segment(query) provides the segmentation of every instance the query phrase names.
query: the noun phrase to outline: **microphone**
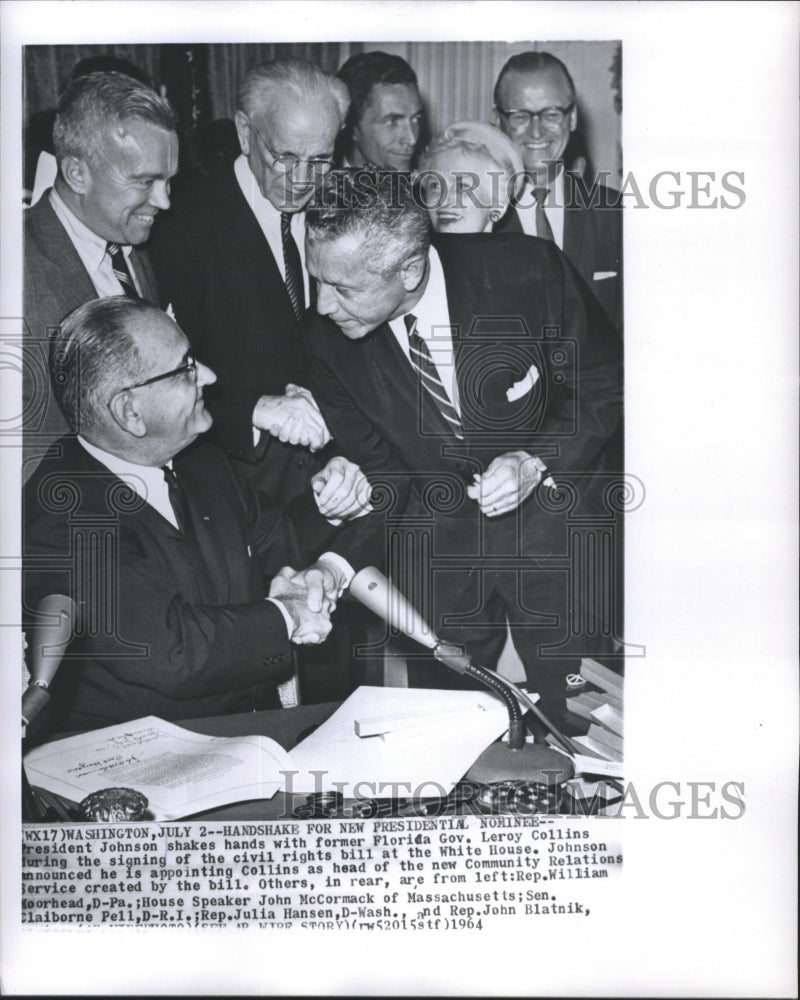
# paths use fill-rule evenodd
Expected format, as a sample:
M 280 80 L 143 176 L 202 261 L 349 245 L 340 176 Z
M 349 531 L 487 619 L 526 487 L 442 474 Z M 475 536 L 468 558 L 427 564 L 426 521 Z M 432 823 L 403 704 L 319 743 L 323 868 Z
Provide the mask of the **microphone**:
M 494 744 L 485 751 L 466 775 L 474 780 L 487 783 L 504 780 L 525 780 L 545 784 L 561 783 L 574 775 L 573 763 L 563 754 L 548 748 L 530 745 L 525 742 L 525 729 L 518 699 L 522 700 L 572 753 L 569 742 L 536 707 L 525 694 L 504 678 L 475 664 L 462 647 L 441 640 L 413 606 L 377 568 L 370 566 L 363 569 L 354 576 L 349 589 L 353 596 L 389 625 L 430 650 L 435 659 L 457 672 L 471 676 L 487 687 L 506 704 L 509 715 L 509 738 L 507 744 Z
M 37 623 L 32 630 L 30 664 L 30 682 L 22 697 L 22 726 L 30 725 L 49 700 L 48 688 L 60 665 L 63 655 L 70 640 L 77 616 L 77 609 L 73 600 L 64 594 L 51 594 L 42 599 L 36 609 Z

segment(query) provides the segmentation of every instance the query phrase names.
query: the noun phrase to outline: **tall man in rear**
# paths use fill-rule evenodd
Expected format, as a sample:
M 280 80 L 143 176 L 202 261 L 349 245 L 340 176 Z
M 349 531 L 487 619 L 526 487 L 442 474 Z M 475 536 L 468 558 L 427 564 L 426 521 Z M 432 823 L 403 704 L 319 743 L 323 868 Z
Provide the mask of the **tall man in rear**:
M 612 652 L 614 594 L 607 591 L 610 573 L 600 583 L 603 598 L 596 601 L 599 566 L 593 565 L 588 583 L 579 571 L 593 560 L 575 526 L 615 518 L 603 500 L 618 475 L 622 393 L 619 337 L 560 252 L 548 241 L 493 234 L 442 237 L 433 248 L 426 214 L 405 175 L 352 170 L 331 173 L 307 217 L 307 265 L 318 286 L 318 320 L 308 329 L 316 399 L 344 454 L 359 463 L 374 485 L 384 484 L 388 569 L 441 636 L 464 644 L 480 664 L 494 666 L 506 639 L 506 620 L 531 685 L 551 713 L 563 712 L 566 675 L 576 669 L 580 656 Z M 439 672 L 424 677 L 417 668 L 409 674 L 413 683 L 439 687 L 444 680 Z

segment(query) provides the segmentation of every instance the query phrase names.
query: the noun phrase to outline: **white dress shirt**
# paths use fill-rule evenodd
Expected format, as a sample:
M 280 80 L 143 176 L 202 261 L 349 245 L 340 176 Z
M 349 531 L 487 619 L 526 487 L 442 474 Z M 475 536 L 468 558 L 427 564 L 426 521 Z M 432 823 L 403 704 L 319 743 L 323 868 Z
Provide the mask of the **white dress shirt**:
M 429 276 L 427 285 L 421 298 L 410 311 L 417 318 L 417 332 L 425 340 L 440 379 L 450 401 L 460 417 L 460 406 L 453 353 L 453 340 L 447 300 L 445 280 L 440 259 L 435 249 L 431 248 L 429 252 Z M 388 323 L 410 365 L 408 334 L 403 314 Z
M 544 207 L 545 214 L 552 230 L 554 239 L 559 249 L 563 250 L 565 209 L 564 202 L 564 171 L 562 165 L 552 182 L 548 183 L 549 191 Z M 538 236 L 536 224 L 536 203 L 533 193 L 533 185 L 528 178 L 517 201 L 517 211 L 523 230 L 527 235 Z
M 64 227 L 90 278 L 99 297 L 106 297 L 124 294 L 124 289 L 114 274 L 111 259 L 107 252 L 107 241 L 94 233 L 74 215 L 53 187 L 49 195 L 51 205 L 57 217 Z M 134 283 L 140 295 L 142 291 L 134 270 L 130 263 L 132 247 L 123 245 L 122 250 Z
M 234 171 L 238 184 L 266 239 L 284 281 L 286 280 L 281 229 L 281 214 L 268 199 L 263 196 L 251 171 L 246 157 L 241 153 L 234 163 Z M 300 255 L 306 301 L 309 302 L 309 281 L 305 264 L 305 217 L 302 211 L 291 214 L 291 231 Z

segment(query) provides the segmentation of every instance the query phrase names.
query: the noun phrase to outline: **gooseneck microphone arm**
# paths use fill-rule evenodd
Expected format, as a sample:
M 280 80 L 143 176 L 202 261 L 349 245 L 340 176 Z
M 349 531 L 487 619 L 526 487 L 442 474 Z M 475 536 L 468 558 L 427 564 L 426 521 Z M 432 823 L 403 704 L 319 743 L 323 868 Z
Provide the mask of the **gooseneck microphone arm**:
M 495 674 L 473 663 L 470 658 L 458 646 L 442 641 L 438 641 L 432 651 L 434 658 L 456 672 L 471 676 L 488 688 L 504 702 L 507 708 L 509 717 L 509 728 L 508 745 L 513 750 L 519 750 L 525 745 L 525 727 L 518 701 L 502 679 Z

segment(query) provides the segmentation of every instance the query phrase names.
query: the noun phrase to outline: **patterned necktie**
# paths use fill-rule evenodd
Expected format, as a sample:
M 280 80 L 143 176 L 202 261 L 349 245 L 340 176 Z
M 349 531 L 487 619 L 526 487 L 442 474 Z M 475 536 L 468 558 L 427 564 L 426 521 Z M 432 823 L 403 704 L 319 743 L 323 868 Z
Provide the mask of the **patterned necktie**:
M 125 294 L 132 298 L 140 298 L 126 260 L 121 246 L 117 243 L 107 242 L 106 250 L 111 260 L 113 273 L 119 282 Z
M 173 469 L 165 465 L 162 469 L 167 486 L 169 498 L 180 532 L 187 536 L 191 536 L 192 532 L 190 511 L 187 497 L 183 488 Z
M 287 289 L 296 318 L 300 321 L 305 310 L 305 297 L 302 267 L 299 251 L 291 232 L 292 213 L 284 212 L 281 215 L 281 232 L 285 273 L 285 281 Z
M 417 318 L 412 314 L 408 314 L 403 318 L 407 329 L 411 362 L 426 390 L 433 399 L 439 411 L 450 426 L 458 439 L 463 439 L 463 431 L 458 414 L 448 397 L 433 361 L 427 344 L 417 331 Z
M 537 236 L 551 242 L 555 242 L 554 235 L 545 211 L 545 202 L 550 189 L 545 187 L 537 187 L 533 189 L 533 194 L 536 201 L 535 219 L 536 223 Z

